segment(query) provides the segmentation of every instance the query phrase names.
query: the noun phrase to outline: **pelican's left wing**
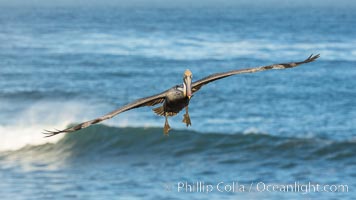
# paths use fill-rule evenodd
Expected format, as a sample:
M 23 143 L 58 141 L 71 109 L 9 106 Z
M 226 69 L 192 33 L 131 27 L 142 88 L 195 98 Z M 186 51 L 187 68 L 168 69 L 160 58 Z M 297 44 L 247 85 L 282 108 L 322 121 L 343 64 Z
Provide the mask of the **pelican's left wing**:
M 307 63 L 312 62 L 321 56 L 319 54 L 314 56 L 313 55 L 309 56 L 306 60 L 298 62 L 285 63 L 281 64 L 276 64 L 265 66 L 258 67 L 246 69 L 235 70 L 223 73 L 218 73 L 208 76 L 193 83 L 192 84 L 192 91 L 193 93 L 198 91 L 202 86 L 207 84 L 213 81 L 227 77 L 233 75 L 245 73 L 251 73 L 268 70 L 273 69 L 284 69 L 296 67 L 296 66 Z
M 161 103 L 165 100 L 166 95 L 166 91 L 159 94 L 144 98 L 139 99 L 120 108 L 98 118 L 78 124 L 78 125 L 70 127 L 66 129 L 62 130 L 51 131 L 45 130 L 44 134 L 46 134 L 45 138 L 46 137 L 50 137 L 61 133 L 67 133 L 76 131 L 85 128 L 89 126 L 100 122 L 111 118 L 123 112 L 136 108 L 146 106 L 152 106 Z

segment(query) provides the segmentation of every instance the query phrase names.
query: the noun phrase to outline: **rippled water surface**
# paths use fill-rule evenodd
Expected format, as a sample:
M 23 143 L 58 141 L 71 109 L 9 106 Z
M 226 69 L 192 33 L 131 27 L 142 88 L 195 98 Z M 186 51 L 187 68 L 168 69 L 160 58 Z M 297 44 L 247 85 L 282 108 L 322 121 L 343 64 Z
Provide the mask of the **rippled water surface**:
M 0 161 L 1 193 L 3 198 L 28 199 L 147 199 L 262 199 L 291 199 L 352 199 L 356 186 L 355 175 L 356 97 L 356 44 L 355 13 L 352 8 L 334 9 L 325 7 L 291 8 L 248 8 L 128 8 L 0 8 Z M 138 98 L 155 94 L 182 82 L 182 74 L 188 67 L 193 73 L 193 79 L 197 80 L 213 73 L 277 63 L 303 60 L 313 53 L 321 53 L 321 58 L 315 62 L 292 69 L 239 75 L 220 80 L 205 86 L 191 99 L 190 112 L 193 126 L 188 128 L 181 122 L 182 114 L 169 119 L 173 130 L 168 138 L 162 135 L 163 118 L 157 116 L 147 107 L 129 111 L 99 125 L 68 135 L 44 139 L 40 132 L 44 129 L 62 128 L 104 114 Z M 349 192 L 272 192 L 258 192 L 255 185 L 260 182 L 281 184 L 308 183 L 327 185 L 348 185 Z M 204 186 L 236 182 L 256 189 L 249 192 L 224 192 L 214 191 L 210 193 L 178 191 L 179 182 L 192 184 L 204 182 Z

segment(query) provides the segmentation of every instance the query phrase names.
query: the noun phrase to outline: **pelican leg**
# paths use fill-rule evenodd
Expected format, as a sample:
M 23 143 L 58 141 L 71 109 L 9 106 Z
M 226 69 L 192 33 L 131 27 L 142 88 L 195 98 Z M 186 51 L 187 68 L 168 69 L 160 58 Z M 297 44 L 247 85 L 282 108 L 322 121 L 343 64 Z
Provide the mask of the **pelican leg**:
M 168 123 L 168 117 L 165 113 L 165 120 L 164 131 L 164 135 L 167 135 L 168 137 L 168 132 L 169 132 L 171 128 Z
M 190 117 L 188 111 L 188 106 L 186 106 L 186 113 L 184 115 L 183 122 L 186 123 L 187 128 L 189 126 L 191 126 L 191 122 Z

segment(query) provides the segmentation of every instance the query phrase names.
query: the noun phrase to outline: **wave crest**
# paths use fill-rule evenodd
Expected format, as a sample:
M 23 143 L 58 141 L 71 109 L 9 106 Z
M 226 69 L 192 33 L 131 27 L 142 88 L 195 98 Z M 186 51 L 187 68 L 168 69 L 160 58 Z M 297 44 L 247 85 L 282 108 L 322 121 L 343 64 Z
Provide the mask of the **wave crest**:
M 230 164 L 241 158 L 254 160 L 257 159 L 284 159 L 288 160 L 292 159 L 311 160 L 325 159 L 330 160 L 354 160 L 356 148 L 355 141 L 333 141 L 314 138 L 287 138 L 274 136 L 263 134 L 229 134 L 207 133 L 200 133 L 192 131 L 172 131 L 168 137 L 164 136 L 161 128 L 123 128 L 111 127 L 104 125 L 97 125 L 81 130 L 75 133 L 67 134 L 55 144 L 46 144 L 35 146 L 27 146 L 19 150 L 6 153 L 6 156 L 21 155 L 20 157 L 27 157 L 26 154 L 30 153 L 32 159 L 47 157 L 53 161 L 58 160 L 89 159 L 96 158 L 100 159 L 111 158 L 121 156 L 144 156 L 160 158 L 165 157 L 181 157 L 201 155 L 202 156 L 225 155 L 223 160 L 221 160 L 221 164 Z

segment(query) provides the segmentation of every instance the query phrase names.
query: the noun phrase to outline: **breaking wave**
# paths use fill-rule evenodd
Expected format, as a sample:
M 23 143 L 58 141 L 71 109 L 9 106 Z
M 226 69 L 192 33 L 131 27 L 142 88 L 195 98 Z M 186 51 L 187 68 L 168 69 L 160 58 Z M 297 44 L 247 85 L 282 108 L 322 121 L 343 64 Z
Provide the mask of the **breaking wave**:
M 104 125 L 97 125 L 81 130 L 75 133 L 66 134 L 55 143 L 49 143 L 38 145 L 28 145 L 18 150 L 2 152 L 0 157 L 10 157 L 14 156 L 29 159 L 38 159 L 43 160 L 43 156 L 55 162 L 61 160 L 74 160 L 98 158 L 103 159 L 124 156 L 144 156 L 161 158 L 164 157 L 177 157 L 194 156 L 198 155 L 207 156 L 217 155 L 222 154 L 235 156 L 224 156 L 224 160 L 219 161 L 223 164 L 229 164 L 238 162 L 237 155 L 241 159 L 264 159 L 301 160 L 311 160 L 324 159 L 334 161 L 343 160 L 350 161 L 355 160 L 356 141 L 333 141 L 315 138 L 293 138 L 273 136 L 266 134 L 243 134 L 201 133 L 192 131 L 172 130 L 169 136 L 164 136 L 161 128 L 124 128 L 112 127 Z

